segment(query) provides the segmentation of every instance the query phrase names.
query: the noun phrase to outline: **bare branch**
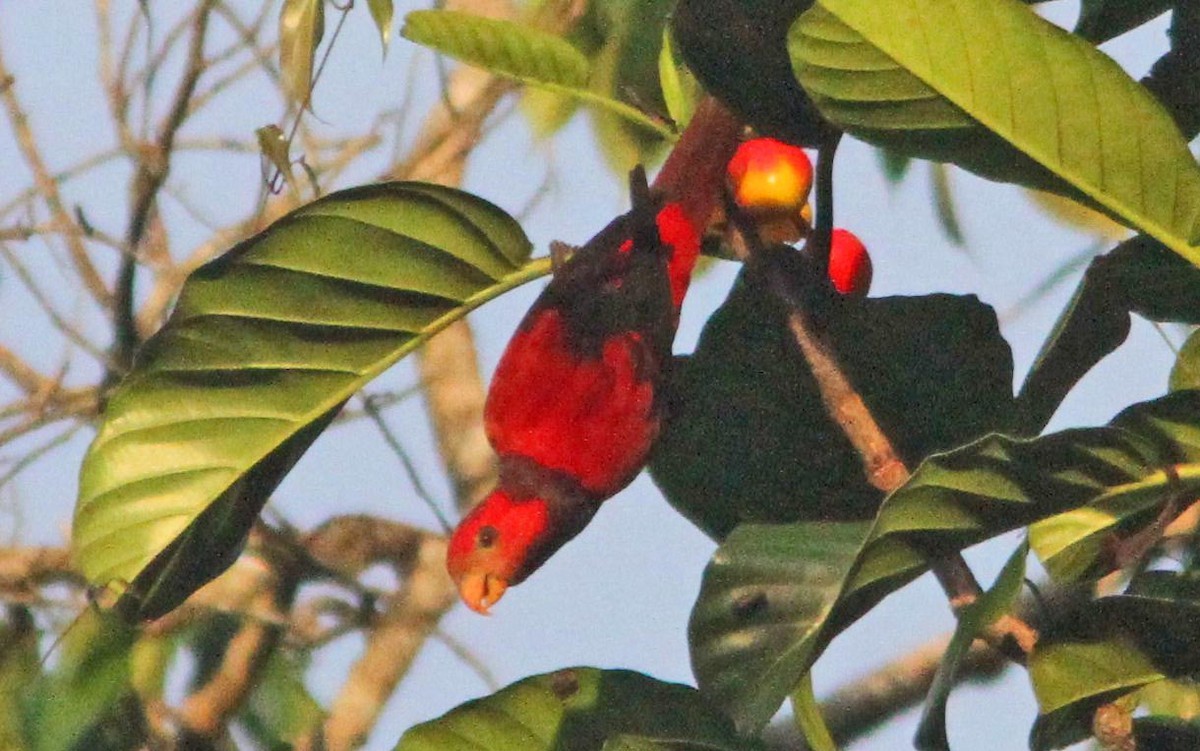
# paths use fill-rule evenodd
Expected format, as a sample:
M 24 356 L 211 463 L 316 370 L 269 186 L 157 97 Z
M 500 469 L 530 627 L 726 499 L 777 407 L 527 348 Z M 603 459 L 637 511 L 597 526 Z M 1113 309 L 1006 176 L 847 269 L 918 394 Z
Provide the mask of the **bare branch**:
M 201 0 L 191 23 L 192 35 L 184 71 L 177 87 L 171 106 L 160 127 L 152 150 L 139 154 L 136 173 L 133 182 L 133 199 L 126 239 L 128 251 L 119 268 L 113 305 L 115 328 L 113 359 L 122 373 L 128 367 L 135 349 L 140 342 L 134 314 L 134 288 L 137 264 L 136 254 L 145 234 L 152 208 L 169 172 L 176 133 L 186 118 L 190 102 L 200 77 L 205 68 L 204 47 L 210 13 L 215 0 Z M 110 372 L 110 378 L 118 374 Z
M 74 268 L 85 288 L 96 302 L 105 307 L 110 306 L 112 296 L 91 260 L 84 239 L 84 233 L 64 205 L 57 184 L 52 177 L 43 157 L 27 117 L 17 97 L 15 81 L 5 62 L 2 47 L 0 48 L 0 97 L 14 132 L 19 150 L 32 173 L 38 190 L 50 211 L 53 222 L 66 240 L 69 254 Z

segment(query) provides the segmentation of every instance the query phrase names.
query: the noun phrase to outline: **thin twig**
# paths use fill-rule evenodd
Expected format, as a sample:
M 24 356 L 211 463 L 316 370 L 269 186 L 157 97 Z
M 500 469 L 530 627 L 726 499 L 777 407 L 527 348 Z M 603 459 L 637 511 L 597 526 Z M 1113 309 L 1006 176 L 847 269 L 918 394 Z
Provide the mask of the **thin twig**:
M 187 116 L 189 104 L 199 79 L 205 68 L 204 49 L 210 13 L 215 0 L 202 0 L 191 19 L 192 36 L 184 69 L 171 105 L 159 128 L 153 151 L 139 158 L 133 182 L 133 198 L 126 238 L 128 254 L 123 257 L 117 277 L 113 303 L 115 333 L 112 358 L 118 370 L 106 373 L 106 380 L 111 382 L 128 368 L 140 340 L 135 319 L 134 287 L 137 267 L 136 253 L 142 242 L 159 191 L 167 178 L 174 149 L 175 136 Z
M 425 486 L 414 463 L 383 417 L 372 396 L 365 396 L 361 399 L 364 412 L 376 426 L 388 446 L 398 458 L 416 493 L 438 520 L 444 533 L 449 534 L 453 528 L 438 502 L 434 499 Z
M 83 238 L 84 234 L 63 203 L 57 184 L 52 178 L 27 117 L 17 97 L 15 84 L 4 60 L 3 49 L 0 45 L 0 81 L 8 81 L 7 85 L 0 86 L 0 99 L 3 103 L 20 151 L 32 173 L 39 192 L 46 204 L 56 225 L 61 228 L 73 266 L 85 289 L 97 303 L 107 308 L 111 303 L 112 296 L 91 259 Z

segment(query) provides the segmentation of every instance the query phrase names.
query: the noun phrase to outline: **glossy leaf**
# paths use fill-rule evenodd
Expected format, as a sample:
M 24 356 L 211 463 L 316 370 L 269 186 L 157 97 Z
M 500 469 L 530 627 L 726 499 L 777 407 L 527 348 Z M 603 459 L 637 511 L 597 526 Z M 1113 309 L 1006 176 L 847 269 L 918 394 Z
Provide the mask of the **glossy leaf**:
M 711 751 L 734 751 L 758 749 L 757 743 L 739 738 L 726 718 L 713 710 L 694 688 L 659 681 L 631 671 L 576 667 L 523 679 L 491 695 L 462 704 L 441 717 L 409 729 L 396 746 L 396 751 L 581 751 L 660 748 L 702 748 Z
M 917 156 L 954 163 L 989 178 L 1045 189 L 1088 201 L 1132 227 L 1149 234 L 1195 264 L 1200 264 L 1200 170 L 1177 126 L 1153 96 L 1091 44 L 1050 24 L 1016 0 L 931 0 L 916 5 L 905 0 L 820 0 L 791 27 L 788 44 L 797 78 L 827 118 L 859 138 Z
M 456 11 L 410 11 L 400 34 L 409 40 L 488 71 L 576 98 L 586 103 L 602 108 L 668 138 L 675 137 L 671 130 L 636 108 L 590 90 L 591 64 L 582 53 L 560 37 L 509 21 L 487 18 Z
M 279 19 L 279 63 L 284 92 L 293 101 L 310 107 L 309 92 L 312 83 L 315 54 L 324 32 L 324 0 L 284 0 Z
M 1009 611 L 1023 584 L 1029 547 L 1024 541 L 1017 548 L 1005 564 L 992 587 L 975 602 L 958 612 L 956 628 L 932 682 L 914 743 L 916 748 L 949 751 L 950 747 L 946 729 L 946 712 L 949 695 L 955 683 L 955 677 L 974 640 L 989 626 Z
M 1200 389 L 1200 329 L 1192 333 L 1182 347 L 1170 374 L 1170 387 L 1173 392 L 1186 389 Z
M 270 655 L 254 690 L 240 714 L 240 718 L 250 734 L 265 748 L 277 748 L 290 747 L 308 735 L 324 718 L 324 711 L 305 686 L 304 675 L 308 667 L 307 660 L 299 659 L 284 650 L 275 649 Z
M 1109 253 L 1094 259 L 1088 267 L 1071 300 L 1063 311 L 1034 362 L 1017 398 L 1019 421 L 1023 433 L 1034 434 L 1041 432 L 1067 393 L 1092 367 L 1122 344 L 1130 331 L 1130 312 L 1158 321 L 1200 322 L 1200 270 L 1149 238 L 1140 236 L 1125 241 Z
M 117 607 L 132 617 L 151 618 L 166 612 L 232 563 L 267 496 L 352 394 L 429 337 L 483 303 L 548 271 L 546 262 L 525 264 L 531 246 L 518 225 L 495 206 L 461 191 L 419 183 L 389 183 L 340 191 L 300 208 L 191 275 L 167 324 L 143 347 L 129 376 L 112 394 L 96 438 L 84 460 L 73 532 L 77 565 L 93 583 L 130 583 Z
M 1174 717 L 1149 716 L 1134 718 L 1134 738 L 1139 749 L 1151 749 L 1155 751 L 1193 751 L 1200 747 L 1200 726 L 1194 719 L 1190 722 Z
M 1160 426 L 1171 443 L 1171 453 L 1164 457 L 1166 463 L 1174 464 L 1179 480 L 1158 473 L 1140 482 L 1134 481 L 1096 497 L 1085 506 L 1044 520 L 1032 525 L 1029 532 L 1030 544 L 1050 574 L 1059 581 L 1068 582 L 1085 576 L 1106 573 L 1113 565 L 1107 554 L 1112 541 L 1154 520 L 1163 504 L 1171 498 L 1182 499 L 1200 485 L 1200 421 L 1177 414 L 1161 422 Z M 1175 393 L 1179 402 L 1196 400 L 1200 391 Z
M 1082 0 L 1079 19 L 1075 29 L 1075 33 L 1092 42 L 1098 44 L 1116 37 L 1141 25 L 1164 13 L 1174 5 L 1175 0 Z
M 121 699 L 131 695 L 130 671 L 130 652 L 136 635 L 135 631 L 112 616 L 96 610 L 89 610 L 83 614 L 64 637 L 60 648 L 61 658 L 55 669 L 24 689 L 25 735 L 31 751 L 57 751 L 102 748 L 96 735 L 100 730 L 97 725 L 127 704 Z M 136 733 L 136 727 L 121 727 L 122 732 Z
M 1200 492 L 1200 464 L 1179 465 L 1194 450 L 1191 442 L 1200 437 L 1200 392 L 1187 391 L 1125 409 L 1107 428 L 1076 429 L 1024 441 L 994 434 L 955 451 L 930 457 L 883 504 L 868 536 L 839 584 L 822 582 L 819 596 L 801 588 L 780 590 L 781 606 L 764 594 L 749 613 L 737 596 L 764 592 L 763 585 L 797 580 L 798 555 L 785 545 L 755 546 L 756 528 L 736 531 L 709 565 L 689 628 L 694 672 L 702 689 L 729 712 L 744 732 L 755 732 L 765 725 L 791 689 L 817 659 L 829 641 L 885 597 L 926 570 L 926 553 L 960 550 L 991 537 L 1099 499 L 1152 496 L 1164 503 L 1173 493 Z M 739 533 L 749 536 L 738 545 L 756 551 L 756 557 L 736 558 L 725 551 Z M 1159 468 L 1168 464 L 1177 465 L 1178 480 Z M 845 569 L 846 557 L 839 553 L 835 570 Z M 796 597 L 806 606 L 797 610 Z
M 1100 706 L 1143 686 L 1162 680 L 1165 676 L 1132 645 L 1115 641 L 1095 642 L 1070 642 L 1039 645 L 1030 656 L 1027 666 L 1041 713 L 1031 733 L 1030 747 L 1035 751 L 1062 747 L 1086 737 L 1092 713 Z
M 651 457 L 650 472 L 672 505 L 704 531 L 718 540 L 740 523 L 864 520 L 873 517 L 883 496 L 865 480 L 860 457 L 827 412 L 815 382 L 796 346 L 774 297 L 744 276 L 720 310 L 708 320 L 694 355 L 678 362 L 672 386 L 672 415 Z M 845 370 L 904 459 L 913 466 L 928 454 L 956 447 L 990 431 L 1002 429 L 1011 412 L 1012 354 L 999 332 L 994 312 L 973 297 L 933 295 L 918 297 L 839 299 L 823 316 L 823 324 Z
M 784 525 L 741 525 L 728 536 L 705 569 L 701 591 L 689 622 L 689 641 L 693 668 L 702 691 L 730 714 L 743 734 L 757 734 L 802 679 L 821 645 L 817 640 L 868 528 L 865 523 L 799 523 Z
M 42 672 L 39 663 L 39 634 L 31 611 L 25 607 L 12 605 L 6 619 L 0 622 L 0 644 L 5 645 L 0 651 L 0 687 L 6 687 L 0 693 L 0 748 L 16 751 L 25 751 L 27 747 L 23 720 L 23 692 L 9 689 L 33 684 Z
M 391 38 L 392 26 L 394 15 L 394 5 L 393 0 L 368 0 L 368 7 L 373 20 L 379 33 L 382 51 L 385 56 L 387 52 Z
M 673 44 L 669 30 L 664 27 L 662 37 L 662 46 L 659 57 L 659 79 L 663 97 L 669 115 L 677 127 L 682 129 L 689 122 L 694 111 L 700 94 L 699 86 L 694 77 L 679 58 Z
M 833 132 L 792 74 L 787 48 L 787 29 L 811 0 L 678 0 L 671 21 L 672 32 L 682 56 L 703 86 L 760 134 L 804 146 L 816 147 Z
M 1034 727 L 1034 748 L 1057 748 L 1087 736 L 1091 728 L 1091 717 L 1098 706 L 1118 698 L 1131 708 L 1141 702 L 1152 712 L 1194 713 L 1197 697 L 1192 679 L 1200 670 L 1200 584 L 1194 576 L 1166 571 L 1148 571 L 1133 578 L 1125 594 L 1105 597 L 1081 606 L 1053 632 L 1045 633 L 1031 661 L 1031 673 L 1039 699 L 1046 695 L 1047 707 Z M 1048 660 L 1053 668 L 1052 676 L 1040 670 Z M 1051 661 L 1041 653 L 1057 653 Z M 1179 683 L 1168 678 L 1179 678 L 1187 683 Z

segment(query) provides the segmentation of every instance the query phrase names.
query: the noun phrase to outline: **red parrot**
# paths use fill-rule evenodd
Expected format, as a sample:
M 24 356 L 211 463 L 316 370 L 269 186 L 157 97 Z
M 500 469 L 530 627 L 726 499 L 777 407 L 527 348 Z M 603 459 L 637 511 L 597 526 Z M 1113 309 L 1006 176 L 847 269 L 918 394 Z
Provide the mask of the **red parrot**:
M 737 146 L 742 124 L 715 99 L 703 100 L 657 177 L 653 195 L 640 168 L 631 173 L 631 211 L 613 221 L 562 265 L 523 319 L 497 366 L 484 408 L 485 433 L 499 457 L 499 486 L 462 520 L 449 541 L 447 566 L 466 605 L 485 614 L 510 586 L 520 583 L 586 526 L 602 502 L 628 485 L 641 469 L 659 432 L 664 403 L 662 390 L 680 310 L 700 248 L 701 236 L 716 208 L 726 164 Z
M 487 436 L 500 457 L 500 485 L 461 521 L 449 542 L 448 567 L 468 607 L 485 614 L 507 588 L 520 582 L 586 526 L 603 501 L 627 486 L 641 469 L 659 430 L 662 408 L 660 385 L 670 357 L 680 307 L 700 245 L 700 234 L 679 203 L 657 204 L 639 167 L 631 176 L 632 210 L 612 222 L 561 266 L 521 323 L 498 364 L 486 402 L 484 417 Z

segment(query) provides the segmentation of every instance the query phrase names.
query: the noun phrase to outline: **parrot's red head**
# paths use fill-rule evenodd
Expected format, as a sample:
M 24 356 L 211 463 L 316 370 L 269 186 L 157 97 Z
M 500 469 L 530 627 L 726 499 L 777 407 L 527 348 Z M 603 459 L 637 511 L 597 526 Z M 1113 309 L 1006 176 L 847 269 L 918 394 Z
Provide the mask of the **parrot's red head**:
M 465 603 L 475 611 L 484 614 L 498 601 L 508 587 L 520 582 L 549 556 L 553 549 L 541 554 L 541 550 L 551 536 L 551 515 L 547 502 L 538 498 L 516 500 L 502 488 L 497 488 L 463 519 L 450 539 L 447 557 L 447 565 Z

